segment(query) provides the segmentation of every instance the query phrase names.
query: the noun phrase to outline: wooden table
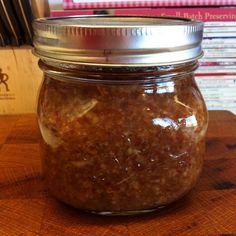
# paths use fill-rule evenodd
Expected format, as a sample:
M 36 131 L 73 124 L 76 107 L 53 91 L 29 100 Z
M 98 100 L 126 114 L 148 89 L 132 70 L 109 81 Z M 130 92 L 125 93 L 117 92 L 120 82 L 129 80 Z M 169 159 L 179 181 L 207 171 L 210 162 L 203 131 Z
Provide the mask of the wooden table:
M 134 236 L 175 235 L 214 235 L 225 234 L 236 235 L 236 117 L 230 112 L 218 111 L 210 113 L 210 121 L 207 138 L 207 153 L 203 172 L 195 189 L 185 198 L 165 209 L 154 213 L 133 217 L 105 217 L 86 214 L 63 204 L 51 197 L 43 187 L 41 176 L 39 146 L 39 131 L 37 127 L 35 115 L 7 116 L 0 116 L 0 236 L 11 235 L 57 235 L 62 236 L 66 235 L 91 236 Z

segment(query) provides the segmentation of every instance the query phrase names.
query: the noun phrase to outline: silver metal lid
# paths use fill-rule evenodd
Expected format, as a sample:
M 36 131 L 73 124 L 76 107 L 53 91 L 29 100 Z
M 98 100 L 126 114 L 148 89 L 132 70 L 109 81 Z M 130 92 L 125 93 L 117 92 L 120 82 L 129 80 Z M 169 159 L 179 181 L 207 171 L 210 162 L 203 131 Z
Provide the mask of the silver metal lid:
M 35 35 L 34 40 L 34 53 L 43 59 L 70 63 L 109 66 L 136 66 L 159 65 L 174 64 L 186 62 L 194 60 L 202 56 L 201 44 L 203 31 L 203 23 L 183 18 L 165 17 L 150 17 L 128 16 L 84 16 L 80 17 L 50 18 L 35 19 L 34 26 Z

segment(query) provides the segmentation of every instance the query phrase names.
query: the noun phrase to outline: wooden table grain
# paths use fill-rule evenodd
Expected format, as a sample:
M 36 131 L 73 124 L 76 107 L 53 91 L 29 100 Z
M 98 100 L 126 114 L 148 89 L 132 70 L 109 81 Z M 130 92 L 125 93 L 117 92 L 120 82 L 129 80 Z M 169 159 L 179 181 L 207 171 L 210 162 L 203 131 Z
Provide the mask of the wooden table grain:
M 79 236 L 139 236 L 174 235 L 236 235 L 236 118 L 232 113 L 224 111 L 212 111 L 210 115 L 210 121 L 207 136 L 207 150 L 203 172 L 195 188 L 189 195 L 165 209 L 146 215 L 131 217 L 106 217 L 92 215 L 78 211 L 55 200 L 44 188 L 41 175 L 41 167 L 39 149 L 39 140 L 40 136 L 35 115 L 0 116 L 0 236 L 11 235 L 53 235 L 66 236 L 70 235 Z

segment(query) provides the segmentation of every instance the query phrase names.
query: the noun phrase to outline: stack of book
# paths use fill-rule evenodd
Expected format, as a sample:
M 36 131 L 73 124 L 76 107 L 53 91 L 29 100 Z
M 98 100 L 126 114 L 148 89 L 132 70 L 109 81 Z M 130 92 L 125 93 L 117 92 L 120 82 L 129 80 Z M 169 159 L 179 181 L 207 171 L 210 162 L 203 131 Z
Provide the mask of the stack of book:
M 117 0 L 64 0 L 60 9 L 58 3 L 55 11 L 52 6 L 51 16 L 58 16 L 81 15 L 101 14 L 128 15 L 168 16 L 184 17 L 199 20 L 205 22 L 203 45 L 204 51 L 204 57 L 200 60 L 200 64 L 199 68 L 196 72 L 196 80 L 205 99 L 208 109 L 218 109 L 229 110 L 236 113 L 236 0 L 151 0 L 147 1 L 143 0 Z
M 205 25 L 205 30 L 203 44 L 204 52 L 204 56 L 200 62 L 200 66 L 196 74 L 197 82 L 206 101 L 207 105 L 209 109 L 222 109 L 229 110 L 236 113 L 236 21 L 223 21 L 219 22 L 207 22 Z

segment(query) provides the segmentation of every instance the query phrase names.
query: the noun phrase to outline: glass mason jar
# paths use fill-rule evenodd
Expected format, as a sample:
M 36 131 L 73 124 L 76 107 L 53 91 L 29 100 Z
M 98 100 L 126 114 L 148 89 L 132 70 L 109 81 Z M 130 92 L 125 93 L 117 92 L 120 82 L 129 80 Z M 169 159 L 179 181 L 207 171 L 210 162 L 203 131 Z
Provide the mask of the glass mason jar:
M 35 54 L 40 57 L 39 66 L 44 72 L 44 79 L 38 99 L 38 121 L 42 136 L 42 155 L 44 176 L 49 191 L 57 198 L 77 208 L 99 214 L 134 214 L 152 211 L 176 201 L 192 189 L 197 180 L 202 169 L 205 146 L 205 135 L 207 127 L 207 110 L 203 99 L 194 79 L 194 72 L 198 65 L 197 59 L 202 55 L 201 44 L 203 27 L 201 23 L 185 19 L 152 17 L 133 17 L 94 16 L 57 19 L 39 19 L 34 23 L 35 33 Z

